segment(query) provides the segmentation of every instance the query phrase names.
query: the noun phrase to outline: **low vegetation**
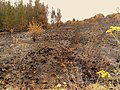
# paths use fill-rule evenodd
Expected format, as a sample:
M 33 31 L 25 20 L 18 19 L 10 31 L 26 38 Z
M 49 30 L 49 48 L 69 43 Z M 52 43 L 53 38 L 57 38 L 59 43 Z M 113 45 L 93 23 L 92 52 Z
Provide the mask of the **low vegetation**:
M 34 17 L 31 23 L 29 23 L 28 28 L 28 29 L 31 33 L 35 33 L 38 34 L 43 32 L 44 31 L 41 24 L 40 26 L 36 21 L 35 23 Z

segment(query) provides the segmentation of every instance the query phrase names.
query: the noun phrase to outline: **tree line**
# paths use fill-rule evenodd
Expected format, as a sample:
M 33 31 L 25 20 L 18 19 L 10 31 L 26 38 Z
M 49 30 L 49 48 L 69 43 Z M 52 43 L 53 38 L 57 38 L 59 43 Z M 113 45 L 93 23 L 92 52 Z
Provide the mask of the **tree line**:
M 32 3 L 33 4 L 32 0 L 28 0 L 30 1 L 26 4 L 23 4 L 23 0 L 18 1 L 20 2 L 15 2 L 13 5 L 10 1 L 0 0 L 0 29 L 16 29 L 14 30 L 26 28 L 31 21 L 32 23 L 33 17 L 35 21 L 39 24 L 45 27 L 47 27 L 48 21 L 48 17 L 47 19 L 48 13 L 48 8 L 47 4 L 45 7 L 44 3 L 41 3 L 40 0 L 35 0 L 34 5 L 33 7 Z

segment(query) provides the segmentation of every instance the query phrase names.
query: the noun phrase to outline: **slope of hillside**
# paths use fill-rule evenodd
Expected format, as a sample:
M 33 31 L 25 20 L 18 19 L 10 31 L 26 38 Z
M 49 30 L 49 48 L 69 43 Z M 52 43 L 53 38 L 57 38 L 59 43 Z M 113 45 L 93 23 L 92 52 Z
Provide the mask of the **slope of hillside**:
M 0 38 L 0 82 L 1 88 L 10 87 L 14 90 L 20 89 L 23 90 L 26 88 L 26 90 L 31 89 L 29 90 L 34 90 L 35 88 L 39 90 L 43 90 L 52 88 L 56 86 L 60 83 L 62 85 L 67 84 L 66 88 L 69 90 L 77 90 L 84 85 L 91 83 L 95 83 L 98 77 L 96 74 L 99 70 L 104 69 L 112 73 L 112 71 L 117 63 L 120 61 L 119 56 L 118 49 L 116 43 L 116 41 L 109 35 L 105 33 L 106 29 L 108 29 L 110 25 L 120 26 L 120 14 L 119 13 L 115 14 L 114 14 L 106 16 L 106 17 L 101 14 L 99 14 L 89 19 L 83 20 L 85 21 L 68 22 L 64 24 L 61 27 L 54 30 L 47 30 L 43 33 L 37 36 L 36 42 L 33 42 L 31 33 L 27 32 L 16 33 L 14 34 L 9 34 L 1 35 Z

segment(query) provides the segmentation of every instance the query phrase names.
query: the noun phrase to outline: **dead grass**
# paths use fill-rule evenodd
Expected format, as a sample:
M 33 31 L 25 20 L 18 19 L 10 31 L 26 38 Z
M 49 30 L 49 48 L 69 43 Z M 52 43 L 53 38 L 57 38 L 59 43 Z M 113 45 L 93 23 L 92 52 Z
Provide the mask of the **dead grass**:
M 97 83 L 95 84 L 91 84 L 84 89 L 86 90 L 109 90 L 104 86 L 101 85 Z
M 40 25 L 36 22 L 35 22 L 34 18 L 31 23 L 30 22 L 28 28 L 30 32 L 40 34 L 38 33 L 42 33 L 44 31 L 42 27 L 42 25 Z

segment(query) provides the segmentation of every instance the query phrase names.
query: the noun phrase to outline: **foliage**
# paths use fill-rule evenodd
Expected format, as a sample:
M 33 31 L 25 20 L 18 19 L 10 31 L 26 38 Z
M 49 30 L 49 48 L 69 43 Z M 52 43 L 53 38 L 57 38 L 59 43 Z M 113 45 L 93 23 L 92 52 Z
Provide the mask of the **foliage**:
M 94 89 L 99 90 L 109 90 L 113 89 L 116 90 L 120 90 L 119 77 L 120 72 L 119 67 L 120 63 L 117 63 L 116 68 L 115 66 L 115 70 L 114 68 L 113 71 L 114 75 L 112 77 L 109 72 L 102 70 L 101 70 L 98 72 L 96 73 L 99 75 L 98 79 L 96 83 L 97 86 L 98 82 L 98 81 L 100 77 L 104 80 L 103 84 L 105 84 L 101 87 L 103 88 L 98 89 L 97 87 L 101 85 L 99 85 Z M 118 32 L 120 31 L 120 27 L 116 26 L 110 26 L 110 27 L 107 31 L 106 29 L 106 33 L 107 33 L 113 36 L 113 38 L 117 41 L 118 49 L 120 49 L 119 45 L 120 47 L 120 42 L 118 36 Z
M 51 18 L 51 23 L 54 24 L 55 22 L 56 14 L 54 9 L 52 7 Z
M 60 23 L 61 21 L 61 16 L 62 18 L 61 11 L 58 7 L 57 11 L 56 20 L 57 23 Z
M 58 7 L 57 9 L 57 13 L 52 7 L 51 18 L 51 23 L 53 24 L 62 22 L 61 21 L 61 16 L 62 18 L 61 11 Z
M 30 32 L 35 33 L 40 33 L 44 31 L 42 28 L 42 25 L 39 25 L 36 21 L 35 23 L 34 17 L 32 21 L 29 25 L 28 28 Z
M 110 78 L 111 77 L 109 73 L 107 71 L 101 70 L 98 72 L 97 73 L 98 75 L 103 78 L 107 78 L 105 77 Z
M 114 31 L 120 31 L 120 27 L 116 26 L 110 26 L 110 29 L 107 30 L 106 33 L 110 33 Z
M 47 12 L 48 14 L 47 10 L 48 8 L 44 6 L 44 2 L 42 5 L 40 2 L 40 0 L 36 0 L 35 2 L 35 6 L 33 7 L 34 11 L 33 9 L 33 15 L 36 22 L 43 25 L 44 26 L 48 25 L 47 24 L 48 19 L 47 18 Z
M 43 24 L 41 25 L 47 26 L 48 21 L 47 16 L 48 12 L 48 8 L 38 0 L 35 1 L 35 5 L 33 7 L 32 2 L 32 0 L 30 0 L 28 4 L 26 5 L 23 4 L 23 0 L 21 0 L 17 2 L 16 2 L 13 4 L 12 5 L 10 1 L 7 1 L 9 2 L 2 0 L 0 0 L 0 28 L 13 29 L 11 28 L 15 29 L 19 29 L 17 30 L 21 29 L 20 30 L 27 26 L 29 23 L 30 22 L 31 22 L 33 17 L 34 17 L 38 24 Z
M 109 33 L 110 35 L 112 35 L 117 42 L 119 48 L 120 47 L 120 42 L 118 38 L 118 33 L 120 31 L 120 27 L 117 26 L 111 26 L 110 29 L 107 30 L 106 33 Z M 120 49 L 120 48 L 119 49 Z

